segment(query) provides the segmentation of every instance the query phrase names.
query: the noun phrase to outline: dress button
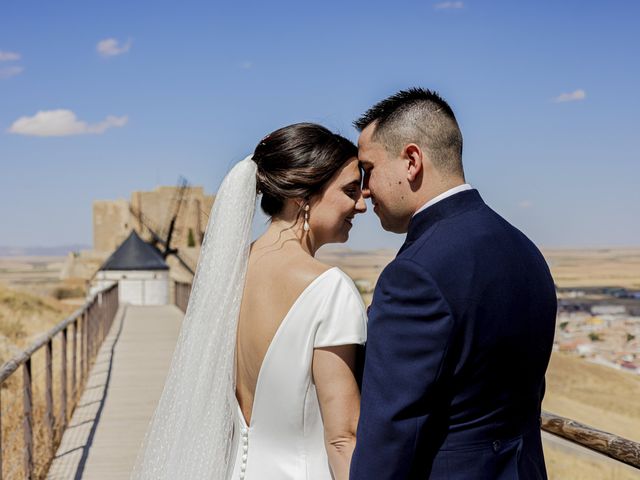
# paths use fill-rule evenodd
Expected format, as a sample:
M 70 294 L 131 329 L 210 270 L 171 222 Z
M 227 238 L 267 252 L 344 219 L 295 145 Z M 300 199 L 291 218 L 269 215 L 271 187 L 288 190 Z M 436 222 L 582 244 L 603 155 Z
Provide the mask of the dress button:
M 242 462 L 245 463 L 246 463 L 247 459 L 247 454 L 243 454 L 242 457 Z
M 492 445 L 493 451 L 497 453 L 500 449 L 501 447 L 501 443 L 499 440 L 495 440 Z
M 248 446 L 247 445 L 243 445 L 243 451 L 245 454 L 248 450 Z

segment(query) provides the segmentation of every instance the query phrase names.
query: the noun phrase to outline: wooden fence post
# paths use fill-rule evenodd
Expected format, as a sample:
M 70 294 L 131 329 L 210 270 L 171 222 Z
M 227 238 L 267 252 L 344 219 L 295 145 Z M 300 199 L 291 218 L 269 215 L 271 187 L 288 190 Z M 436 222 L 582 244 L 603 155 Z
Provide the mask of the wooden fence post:
M 115 289 L 110 292 L 110 310 L 109 317 L 110 315 L 109 330 L 110 330 L 113 324 L 115 317 L 117 309 L 116 307 L 117 303 L 116 300 L 115 293 L 117 293 L 117 289 Z
M 92 328 L 93 306 L 93 302 L 89 307 L 87 311 L 87 377 L 88 379 L 88 374 L 90 367 L 90 362 L 92 347 L 92 343 L 91 339 L 92 335 Z M 86 382 L 86 377 L 85 380 Z
M 108 308 L 107 307 L 107 298 L 106 294 L 104 294 L 101 309 L 100 321 L 101 325 L 100 344 L 102 344 L 106 335 L 106 325 Z
M 90 362 L 91 340 L 91 324 L 92 308 L 92 304 L 90 304 L 86 312 L 86 366 L 85 364 L 86 369 L 85 382 L 87 381 L 88 375 Z
M 2 446 L 2 404 L 1 397 L 2 399 L 1 391 L 1 387 L 0 389 L 0 480 L 2 480 L 3 476 L 2 452 L 3 451 Z
M 50 338 L 45 345 L 45 355 L 46 363 L 45 368 L 46 372 L 45 381 L 46 382 L 45 389 L 46 408 L 45 417 L 45 424 L 49 437 L 50 444 L 49 445 L 51 450 L 53 449 L 54 441 L 54 434 L 53 427 L 54 423 L 53 408 L 53 396 L 52 392 L 53 388 L 52 361 L 52 341 Z
M 67 345 L 68 327 L 65 327 L 62 331 L 62 346 L 61 359 L 62 363 L 61 378 L 61 409 L 60 413 L 61 423 L 61 430 L 64 430 L 67 423 L 67 350 Z
M 87 310 L 85 309 L 81 316 L 81 335 L 80 339 L 81 343 L 80 352 L 81 367 L 80 371 L 81 383 L 83 382 L 86 377 L 86 324 Z
M 91 355 L 92 361 L 92 366 L 95 361 L 97 353 L 98 348 L 99 336 L 98 334 L 99 330 L 99 319 L 100 309 L 97 299 L 92 310 L 91 320 L 92 324 L 91 334 L 92 340 L 91 339 L 92 349 Z
M 24 452 L 23 453 L 25 478 L 31 480 L 33 476 L 33 434 L 32 427 L 33 423 L 32 400 L 31 371 L 31 359 L 28 358 L 23 365 L 23 412 L 24 416 L 23 421 Z
M 71 387 L 73 403 L 74 405 L 77 398 L 77 373 L 76 369 L 77 359 L 77 347 L 78 325 L 78 318 L 73 322 L 73 332 L 72 347 L 73 351 L 72 356 L 72 378 Z

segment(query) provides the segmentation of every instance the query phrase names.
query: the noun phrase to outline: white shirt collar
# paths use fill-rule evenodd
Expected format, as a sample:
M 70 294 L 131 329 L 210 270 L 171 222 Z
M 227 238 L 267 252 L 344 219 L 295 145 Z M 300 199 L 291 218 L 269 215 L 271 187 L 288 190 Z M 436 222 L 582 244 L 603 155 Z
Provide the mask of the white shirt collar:
M 469 190 L 474 188 L 470 185 L 466 183 L 461 185 L 460 185 L 450 189 L 444 192 L 430 200 L 414 213 L 413 216 L 414 216 L 420 212 L 442 200 L 448 197 L 463 191 Z

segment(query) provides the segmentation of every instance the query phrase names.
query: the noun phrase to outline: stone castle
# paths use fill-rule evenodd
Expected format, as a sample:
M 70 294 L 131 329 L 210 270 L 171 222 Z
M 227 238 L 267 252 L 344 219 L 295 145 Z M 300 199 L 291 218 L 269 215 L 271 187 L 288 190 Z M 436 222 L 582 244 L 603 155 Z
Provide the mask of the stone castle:
M 137 191 L 132 193 L 130 201 L 125 199 L 109 200 L 98 200 L 93 202 L 93 250 L 69 253 L 61 274 L 62 279 L 83 279 L 87 281 L 91 279 L 103 263 L 129 235 L 133 229 L 145 240 L 152 243 L 155 234 L 166 241 L 170 222 L 176 210 L 179 197 L 182 193 L 182 199 L 170 243 L 170 248 L 177 248 L 181 257 L 194 268 L 196 264 L 209 215 L 215 199 L 214 195 L 206 195 L 202 187 L 186 187 L 181 191 L 180 187 L 161 186 L 152 191 Z M 183 281 L 191 281 L 191 274 L 171 254 L 167 259 L 173 278 Z M 162 250 L 162 245 L 156 245 Z
M 152 231 L 165 240 L 168 232 L 169 224 L 177 206 L 179 187 L 161 186 L 150 192 L 137 191 L 132 193 L 130 202 L 124 199 L 95 201 L 93 205 L 93 245 L 95 253 L 111 253 L 125 240 L 133 229 L 144 239 L 150 242 L 153 238 Z M 202 187 L 185 187 L 184 193 L 171 240 L 171 246 L 180 249 L 200 247 L 210 211 L 214 201 L 214 196 L 205 194 Z

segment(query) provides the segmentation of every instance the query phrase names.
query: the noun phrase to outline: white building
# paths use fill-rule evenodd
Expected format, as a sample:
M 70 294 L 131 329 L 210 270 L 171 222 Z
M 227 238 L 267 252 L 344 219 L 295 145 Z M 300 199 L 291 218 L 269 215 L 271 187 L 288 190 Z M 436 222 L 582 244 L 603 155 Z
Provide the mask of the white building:
M 90 295 L 115 283 L 119 283 L 119 302 L 137 305 L 165 305 L 169 303 L 169 268 L 162 256 L 157 249 L 143 241 L 133 230 L 129 236 L 106 261 L 93 278 L 90 291 Z
M 601 304 L 597 305 L 592 305 L 591 310 L 592 315 L 624 315 L 626 312 L 626 308 L 622 305 L 618 305 Z

